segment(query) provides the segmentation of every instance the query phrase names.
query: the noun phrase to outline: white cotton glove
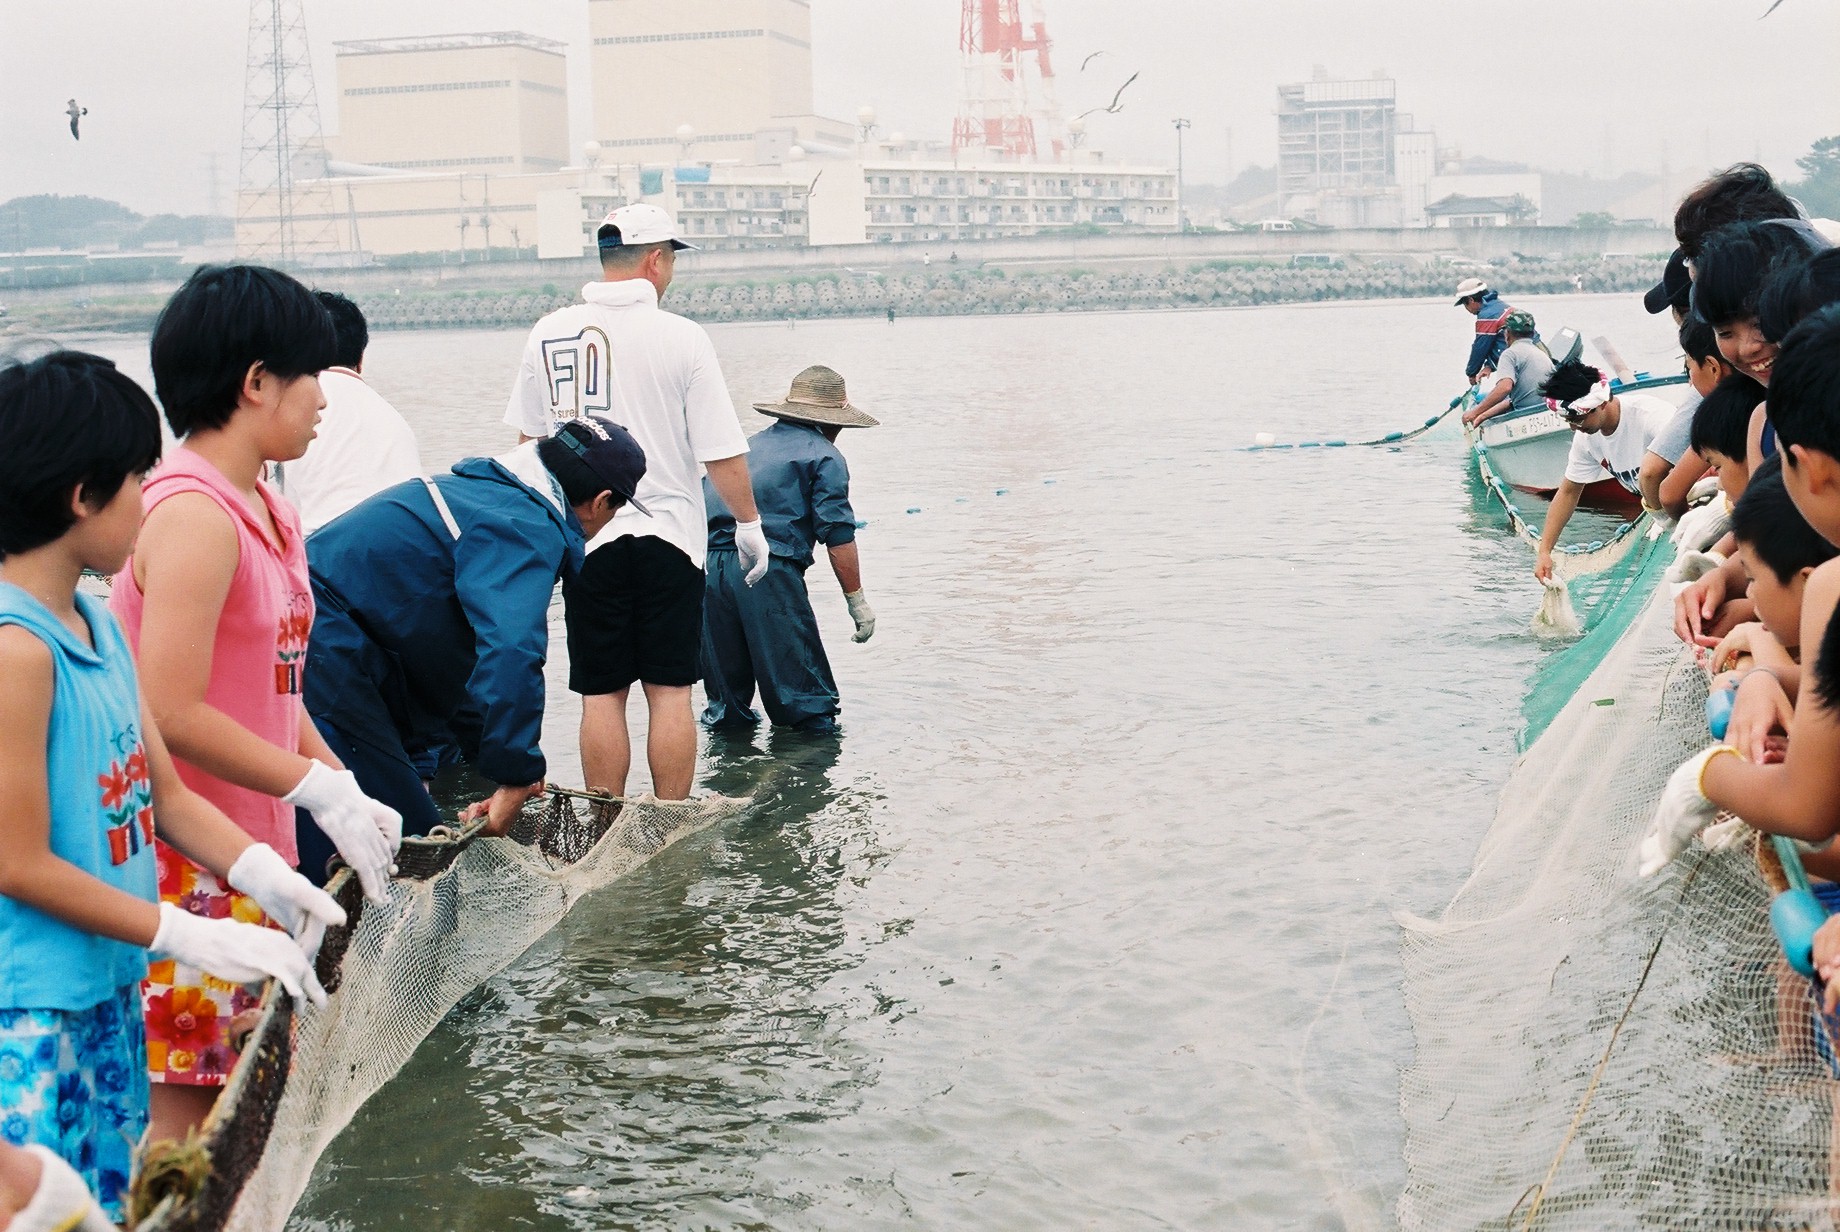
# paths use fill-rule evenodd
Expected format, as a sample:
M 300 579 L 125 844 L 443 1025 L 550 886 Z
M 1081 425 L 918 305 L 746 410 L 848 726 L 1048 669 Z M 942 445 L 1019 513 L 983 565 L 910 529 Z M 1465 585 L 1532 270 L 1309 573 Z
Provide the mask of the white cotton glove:
M 329 894 L 315 886 L 293 869 L 269 845 L 257 843 L 247 848 L 228 871 L 226 879 L 231 887 L 253 899 L 267 915 L 283 927 L 310 957 L 316 954 L 327 927 L 346 923 L 346 913 Z
M 870 639 L 875 631 L 876 617 L 863 590 L 859 589 L 844 595 L 850 615 L 855 624 L 856 630 L 852 638 L 852 642 L 863 643 Z
M 44 1146 L 35 1144 L 22 1148 L 38 1158 L 41 1168 L 39 1182 L 26 1206 L 19 1210 L 5 1226 L 5 1232 L 116 1232 L 115 1226 L 98 1205 L 81 1176 L 62 1158 Z
M 188 913 L 171 903 L 160 903 L 160 926 L 149 948 L 152 953 L 193 966 L 218 979 L 232 983 L 247 984 L 274 977 L 297 999 L 306 998 L 323 1008 L 328 997 L 314 973 L 312 963 L 299 945 L 284 932 L 227 919 L 205 919 Z
M 745 571 L 744 582 L 750 587 L 756 584 L 767 571 L 770 560 L 770 550 L 760 519 L 748 522 L 736 522 L 734 536 L 740 564 Z
M 1736 845 L 1748 838 L 1753 831 L 1742 819 L 1734 817 L 1704 828 L 1699 835 L 1700 842 L 1708 851 L 1720 851 Z
M 1715 551 L 1702 551 L 1683 549 L 1664 576 L 1668 583 L 1690 583 L 1720 568 L 1727 561 L 1723 555 Z
M 1713 500 L 1686 513 L 1675 526 L 1673 541 L 1685 550 L 1703 550 L 1718 542 L 1729 528 L 1729 513 L 1722 494 Z
M 351 771 L 336 771 L 316 760 L 309 771 L 284 800 L 308 811 L 317 825 L 332 839 L 341 858 L 353 869 L 368 900 L 378 905 L 388 902 L 387 880 L 396 869 L 392 859 L 401 842 L 401 814 L 364 794 Z
M 1656 811 L 1639 849 L 1639 874 L 1643 877 L 1652 876 L 1684 851 L 1693 838 L 1714 819 L 1719 809 L 1704 795 L 1700 782 L 1706 765 L 1717 755 L 1739 753 L 1733 746 L 1720 744 L 1710 747 L 1682 764 L 1670 777 L 1663 789 Z

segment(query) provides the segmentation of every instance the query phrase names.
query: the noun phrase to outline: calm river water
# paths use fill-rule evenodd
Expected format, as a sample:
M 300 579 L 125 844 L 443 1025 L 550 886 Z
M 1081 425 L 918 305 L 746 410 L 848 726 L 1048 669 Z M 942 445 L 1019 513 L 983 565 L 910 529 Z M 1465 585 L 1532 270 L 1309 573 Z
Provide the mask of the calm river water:
M 1515 754 L 1521 692 L 1544 650 L 1526 631 L 1538 598 L 1529 555 L 1487 505 L 1448 429 L 1402 448 L 1240 453 L 1261 429 L 1285 439 L 1370 436 L 1420 423 L 1456 393 L 1471 321 L 1442 301 L 1221 311 L 716 326 L 711 330 L 738 404 L 779 394 L 806 363 L 833 365 L 884 427 L 848 434 L 867 589 L 881 618 L 873 642 L 851 645 L 843 604 L 821 563 L 810 577 L 846 702 L 842 738 L 719 740 L 705 749 L 705 785 L 769 793 L 772 809 L 679 846 L 578 908 L 565 924 L 457 1009 L 329 1152 L 294 1224 L 311 1229 L 1384 1228 L 1402 1180 L 1396 1074 L 1413 1047 L 1401 1004 L 1393 911 L 1436 912 L 1462 880 Z M 497 331 L 378 335 L 366 373 L 416 424 L 430 466 L 505 446 L 502 408 L 523 335 Z M 1528 299 L 1540 321 L 1610 334 L 1638 367 L 1678 365 L 1668 328 L 1630 297 Z M 575 782 L 574 701 L 558 684 L 547 729 L 554 780 Z M 145 375 L 143 339 L 79 339 Z

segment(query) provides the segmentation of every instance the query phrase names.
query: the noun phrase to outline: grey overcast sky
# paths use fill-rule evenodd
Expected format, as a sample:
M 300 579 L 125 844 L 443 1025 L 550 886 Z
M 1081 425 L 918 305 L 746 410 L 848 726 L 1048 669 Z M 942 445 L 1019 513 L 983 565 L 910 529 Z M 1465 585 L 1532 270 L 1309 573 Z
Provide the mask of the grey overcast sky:
M 1399 107 L 1462 151 L 1568 171 L 1670 170 L 1677 176 L 1748 157 L 1788 176 L 1813 139 L 1840 132 L 1840 2 L 1787 0 L 1765 21 L 1769 0 L 1564 0 L 1492 5 L 1455 0 L 1044 0 L 1063 106 L 1069 113 L 1103 103 L 1130 72 L 1141 72 L 1118 115 L 1093 117 L 1090 142 L 1119 159 L 1173 161 L 1173 117 L 1190 118 L 1186 161 L 1193 181 L 1220 181 L 1233 168 L 1275 157 L 1274 88 L 1323 66 L 1334 76 L 1366 76 L 1379 69 L 1398 80 Z M 214 155 L 218 208 L 229 208 L 238 165 L 248 0 L 0 0 L 0 200 L 31 193 L 89 194 L 118 200 L 143 213 L 210 209 Z M 864 102 L 875 104 L 885 128 L 912 136 L 947 136 L 956 101 L 958 5 L 951 0 L 812 0 L 817 110 L 848 120 Z M 501 29 L 523 29 L 571 43 L 573 143 L 588 138 L 585 0 L 304 0 L 327 131 L 337 131 L 331 51 L 334 40 Z M 71 141 L 61 110 L 72 95 L 90 108 L 81 143 Z M 1082 75 L 1079 63 L 1092 51 L 1107 52 Z

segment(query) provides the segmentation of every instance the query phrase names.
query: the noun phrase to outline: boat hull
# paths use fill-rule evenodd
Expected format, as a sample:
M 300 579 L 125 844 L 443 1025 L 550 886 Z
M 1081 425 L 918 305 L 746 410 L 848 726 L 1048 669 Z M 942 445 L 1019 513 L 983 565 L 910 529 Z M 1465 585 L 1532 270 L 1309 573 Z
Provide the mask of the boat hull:
M 1487 450 L 1490 463 L 1501 480 L 1516 491 L 1541 496 L 1552 496 L 1563 478 L 1574 434 L 1559 415 L 1549 410 L 1493 418 L 1471 430 L 1472 440 Z M 1639 499 L 1612 478 L 1587 485 L 1582 498 L 1595 503 L 1637 503 Z

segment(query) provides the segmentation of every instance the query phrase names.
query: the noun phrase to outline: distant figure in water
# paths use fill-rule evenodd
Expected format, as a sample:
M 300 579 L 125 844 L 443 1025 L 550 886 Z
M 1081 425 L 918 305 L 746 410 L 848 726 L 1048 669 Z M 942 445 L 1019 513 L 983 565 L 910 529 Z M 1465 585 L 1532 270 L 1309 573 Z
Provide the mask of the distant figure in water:
M 893 323 L 896 318 L 896 313 L 894 308 L 891 306 L 886 309 L 886 315 L 888 323 Z
M 775 563 L 756 587 L 746 586 L 734 546 L 734 518 L 711 485 L 705 485 L 709 535 L 700 660 L 707 698 L 701 722 L 712 727 L 758 723 L 753 703 L 757 687 L 767 716 L 774 725 L 827 733 L 835 730 L 840 695 L 816 625 L 804 576 L 822 542 L 855 626 L 854 642 L 865 642 L 873 635 L 876 619 L 863 591 L 847 464 L 834 442 L 842 429 L 873 427 L 878 421 L 849 403 L 843 377 L 828 367 L 812 366 L 797 375 L 785 400 L 753 404 L 756 410 L 781 420 L 749 441 L 753 494 Z
M 79 125 L 81 117 L 88 114 L 87 108 L 80 107 L 75 98 L 68 99 L 66 112 L 69 117 L 69 126 L 73 139 L 80 139 Z

